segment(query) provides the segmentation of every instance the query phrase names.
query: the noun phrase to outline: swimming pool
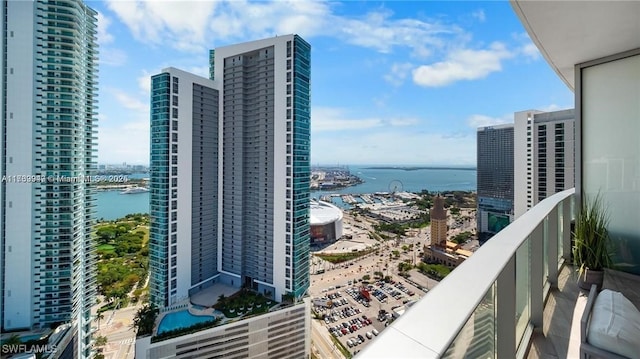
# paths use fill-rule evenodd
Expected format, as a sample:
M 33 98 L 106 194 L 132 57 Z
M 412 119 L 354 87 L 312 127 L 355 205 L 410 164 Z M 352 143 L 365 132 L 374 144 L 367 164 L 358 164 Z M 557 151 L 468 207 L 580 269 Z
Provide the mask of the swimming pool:
M 181 310 L 183 311 L 174 312 L 166 314 L 161 321 L 158 326 L 157 334 L 159 334 L 180 328 L 186 328 L 194 325 L 200 323 L 211 321 L 216 317 L 207 315 L 201 316 L 197 316 L 193 315 L 187 310 Z

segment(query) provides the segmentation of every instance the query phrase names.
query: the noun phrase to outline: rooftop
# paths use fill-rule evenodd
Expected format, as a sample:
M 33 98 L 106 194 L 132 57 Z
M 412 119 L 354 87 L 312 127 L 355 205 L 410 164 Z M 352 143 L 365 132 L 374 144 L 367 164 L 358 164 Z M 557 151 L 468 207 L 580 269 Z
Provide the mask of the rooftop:
M 322 225 L 332 223 L 337 221 L 343 218 L 343 213 L 341 209 L 336 206 L 326 202 L 320 201 L 312 201 L 310 208 L 310 225 Z

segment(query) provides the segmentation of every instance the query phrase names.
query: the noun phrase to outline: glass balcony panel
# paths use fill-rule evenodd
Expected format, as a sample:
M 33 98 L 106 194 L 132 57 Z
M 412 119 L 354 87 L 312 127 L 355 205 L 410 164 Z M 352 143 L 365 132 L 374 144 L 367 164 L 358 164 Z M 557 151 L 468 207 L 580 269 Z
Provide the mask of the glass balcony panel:
M 561 225 L 558 225 L 558 239 L 557 243 L 558 247 L 558 259 L 557 257 L 558 262 L 560 262 L 562 257 L 563 257 L 564 252 L 563 251 L 563 242 L 564 228 L 563 224 L 564 216 L 564 203 L 566 202 L 560 202 L 558 205 L 557 209 L 558 217 L 558 223 Z
M 530 256 L 531 252 L 530 247 L 530 237 L 518 248 L 516 255 L 516 337 L 516 347 L 518 346 L 523 336 L 530 319 L 531 289 L 530 276 L 531 260 Z
M 441 358 L 496 358 L 495 317 L 495 301 L 496 283 L 494 283 L 481 301 L 445 353 Z
M 548 232 L 549 220 L 547 215 L 543 222 L 543 277 L 543 281 L 542 285 L 544 285 L 547 281 L 548 276 L 549 272 L 548 267 L 548 252 L 549 254 L 548 248 L 549 244 Z

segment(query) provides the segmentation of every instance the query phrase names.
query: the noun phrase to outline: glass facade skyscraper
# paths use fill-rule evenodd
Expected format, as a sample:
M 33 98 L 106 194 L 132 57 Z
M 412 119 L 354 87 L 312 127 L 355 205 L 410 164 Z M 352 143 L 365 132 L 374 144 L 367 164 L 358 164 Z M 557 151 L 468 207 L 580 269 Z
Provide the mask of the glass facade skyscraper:
M 1 34 L 3 54 L 0 64 L 2 93 L 1 101 L 0 174 L 3 178 L 0 190 L 0 252 L 2 259 L 0 317 L 2 331 L 43 329 L 58 323 L 70 323 L 75 340 L 74 357 L 91 357 L 90 309 L 95 296 L 94 245 L 90 235 L 94 212 L 94 188 L 86 179 L 95 174 L 96 163 L 97 55 L 97 13 L 79 0 L 54 1 L 0 1 L 0 14 L 3 19 Z
M 478 231 L 480 243 L 484 242 L 509 224 L 513 217 L 514 185 L 514 128 L 513 124 L 477 128 L 477 185 L 478 207 Z

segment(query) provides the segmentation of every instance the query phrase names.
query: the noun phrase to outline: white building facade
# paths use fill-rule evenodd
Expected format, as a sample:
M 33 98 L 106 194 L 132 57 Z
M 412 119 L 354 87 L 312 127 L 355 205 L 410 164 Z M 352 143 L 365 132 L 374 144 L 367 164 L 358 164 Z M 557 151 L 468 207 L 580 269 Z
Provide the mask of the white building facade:
M 2 94 L 1 103 L 0 169 L 2 178 L 0 193 L 0 238 L 1 272 L 0 320 L 2 331 L 42 329 L 60 322 L 72 323 L 78 336 L 75 356 L 90 357 L 90 306 L 94 304 L 95 286 L 93 243 L 90 236 L 93 215 L 93 188 L 87 180 L 96 170 L 97 27 L 96 12 L 78 0 L 63 0 L 55 2 L 35 1 L 0 1 L 0 16 L 4 19 L 0 39 L 4 54 L 0 60 Z
M 514 114 L 514 212 L 516 218 L 548 196 L 575 187 L 575 115 L 573 109 L 548 112 L 532 110 L 518 112 Z
M 211 286 L 219 273 L 217 262 L 217 210 L 218 92 L 213 81 L 173 68 L 169 68 L 152 78 L 152 110 L 150 207 L 152 217 L 150 243 L 151 292 L 155 303 L 160 306 L 172 305 L 189 297 L 190 292 Z

